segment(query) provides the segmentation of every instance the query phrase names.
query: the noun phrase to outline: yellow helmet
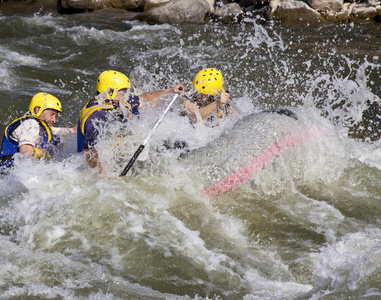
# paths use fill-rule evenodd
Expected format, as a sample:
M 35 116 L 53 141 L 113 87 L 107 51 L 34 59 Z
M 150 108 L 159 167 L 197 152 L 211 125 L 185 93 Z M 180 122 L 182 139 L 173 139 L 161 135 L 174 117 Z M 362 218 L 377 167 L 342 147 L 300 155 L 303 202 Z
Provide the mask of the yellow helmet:
M 57 111 L 62 112 L 62 106 L 59 100 L 54 96 L 50 94 L 41 92 L 33 96 L 33 97 L 29 105 L 29 110 L 32 116 L 39 117 L 44 110 L 47 109 L 53 109 Z M 35 114 L 35 107 L 40 107 L 39 111 Z
M 214 96 L 215 95 L 221 91 L 224 91 L 223 86 L 223 80 L 222 76 L 220 72 L 213 68 L 206 68 L 208 69 L 204 69 L 197 74 L 194 78 L 192 83 L 194 88 L 199 92 L 202 94 L 206 95 L 210 95 Z
M 106 70 L 101 73 L 98 77 L 96 85 L 96 89 L 99 93 L 103 93 L 105 92 L 110 88 L 114 90 L 112 97 L 113 99 L 115 96 L 117 91 L 124 88 L 130 88 L 131 86 L 130 82 L 127 76 L 120 72 L 111 70 Z

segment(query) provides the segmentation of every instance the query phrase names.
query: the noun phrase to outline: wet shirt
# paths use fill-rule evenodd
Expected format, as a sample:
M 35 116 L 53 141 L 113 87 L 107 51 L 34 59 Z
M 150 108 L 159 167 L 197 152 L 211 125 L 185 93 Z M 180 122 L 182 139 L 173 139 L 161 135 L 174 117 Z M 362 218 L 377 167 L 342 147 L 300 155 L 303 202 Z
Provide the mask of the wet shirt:
M 84 129 L 85 135 L 84 140 L 83 149 L 92 149 L 96 143 L 99 132 L 99 128 L 111 120 L 124 123 L 128 121 L 124 117 L 119 110 L 115 109 L 108 110 L 102 109 L 94 112 L 88 117 L 85 123 Z M 138 108 L 140 104 L 139 96 L 130 96 L 128 102 L 130 104 L 134 114 L 138 114 Z M 97 104 L 95 98 L 88 103 L 87 108 Z
M 18 143 L 18 147 L 28 144 L 33 146 L 34 148 L 38 145 L 42 145 L 43 138 L 41 134 L 40 136 L 40 126 L 38 122 L 36 120 L 32 119 L 26 119 L 14 130 L 11 136 L 12 140 L 16 141 Z
M 37 118 L 37 117 L 27 114 L 22 117 L 11 122 L 7 127 L 3 137 L 0 152 L 0 166 L 11 167 L 13 166 L 13 155 L 19 152 L 19 147 L 25 145 L 31 145 L 34 149 L 34 153 L 37 158 L 50 158 L 54 155 L 58 141 L 54 136 L 52 130 L 44 121 Z
M 24 119 L 20 124 L 12 133 L 10 138 L 18 143 L 18 147 L 28 144 L 33 146 L 35 148 L 42 145 L 44 141 L 44 133 L 41 129 L 41 127 L 37 120 L 33 119 Z M 61 131 L 60 128 L 50 127 L 53 133 L 56 135 Z M 25 114 L 29 116 L 29 113 Z

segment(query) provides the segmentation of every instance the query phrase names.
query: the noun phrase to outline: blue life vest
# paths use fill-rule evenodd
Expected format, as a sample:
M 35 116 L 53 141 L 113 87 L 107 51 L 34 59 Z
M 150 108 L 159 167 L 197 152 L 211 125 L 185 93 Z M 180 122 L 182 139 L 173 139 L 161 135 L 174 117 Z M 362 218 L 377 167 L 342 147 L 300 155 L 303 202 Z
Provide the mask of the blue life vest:
M 43 142 L 39 151 L 34 151 L 39 153 L 47 151 L 56 145 L 53 136 L 52 129 L 43 121 L 34 116 L 30 115 L 27 115 L 22 117 L 11 122 L 6 128 L 3 137 L 0 153 L 0 166 L 4 166 L 9 167 L 13 166 L 13 155 L 19 152 L 18 146 L 18 142 L 11 138 L 12 134 L 20 125 L 24 121 L 28 119 L 33 119 L 37 121 L 43 133 Z
M 108 104 L 101 105 L 103 104 L 98 104 L 98 103 L 95 99 L 90 101 L 85 105 L 81 111 L 77 129 L 77 152 L 82 152 L 85 140 L 85 126 L 86 122 L 91 115 L 95 112 L 101 110 L 111 110 L 116 108 L 112 105 Z M 138 115 L 139 111 L 135 108 L 129 106 L 130 112 L 131 110 L 132 115 Z

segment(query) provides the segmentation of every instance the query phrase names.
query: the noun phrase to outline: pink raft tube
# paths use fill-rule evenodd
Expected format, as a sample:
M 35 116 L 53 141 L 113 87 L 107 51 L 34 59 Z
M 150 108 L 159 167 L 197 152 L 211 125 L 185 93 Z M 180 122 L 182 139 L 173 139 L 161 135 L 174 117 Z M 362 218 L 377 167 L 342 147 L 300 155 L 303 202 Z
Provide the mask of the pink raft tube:
M 201 194 L 210 198 L 218 196 L 230 191 L 252 176 L 256 172 L 264 167 L 283 152 L 297 145 L 300 145 L 308 141 L 312 141 L 321 140 L 323 134 L 318 128 L 314 127 L 309 130 L 287 135 L 265 150 L 259 155 L 254 158 L 238 170 L 212 186 L 202 190 Z

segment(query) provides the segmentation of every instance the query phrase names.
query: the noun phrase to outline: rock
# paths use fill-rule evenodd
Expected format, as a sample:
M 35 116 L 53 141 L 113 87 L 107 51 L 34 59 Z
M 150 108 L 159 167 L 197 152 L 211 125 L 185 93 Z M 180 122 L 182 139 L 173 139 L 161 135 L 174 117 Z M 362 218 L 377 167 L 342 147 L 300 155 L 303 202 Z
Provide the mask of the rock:
M 214 0 L 172 0 L 166 4 L 146 11 L 139 15 L 137 19 L 152 24 L 177 23 L 193 23 L 200 24 L 208 22 L 209 16 L 214 10 Z
M 377 10 L 375 7 L 357 6 L 358 7 L 354 7 L 352 11 L 353 16 L 360 19 L 369 20 L 373 20 L 377 15 Z
M 270 7 L 269 18 L 283 25 L 300 25 L 319 26 L 327 23 L 323 17 L 315 10 L 310 7 L 305 3 L 300 1 L 292 1 L 282 2 L 282 0 L 270 0 Z
M 342 0 L 307 0 L 307 3 L 314 9 L 320 11 L 333 11 L 338 12 L 342 9 L 344 1 Z
M 127 10 L 133 10 L 138 7 L 138 0 L 96 0 L 98 1 L 90 0 L 61 0 L 61 4 L 62 8 L 66 9 L 89 10 L 96 10 L 105 8 L 110 7 L 119 8 Z
M 338 16 L 337 18 L 337 13 L 332 11 L 325 11 L 321 12 L 321 14 L 324 18 L 327 23 L 333 24 L 338 23 L 340 22 Z
M 219 21 L 223 23 L 235 23 L 239 21 L 242 17 L 244 13 L 240 7 L 237 3 L 231 3 L 222 7 L 218 7 L 211 15 L 212 18 Z
M 27 15 L 37 13 L 41 15 L 48 14 L 52 14 L 57 13 L 57 4 L 55 0 L 41 1 L 37 2 L 27 1 L 8 1 L 0 2 L 1 13 L 5 15 L 21 14 L 25 14 Z
M 2 13 L 6 15 L 14 12 L 28 14 L 37 12 L 41 14 L 58 12 L 64 14 L 101 11 L 107 9 L 121 9 L 127 14 L 117 12 L 118 17 L 127 20 L 140 20 L 151 24 L 176 23 L 193 23 L 200 24 L 207 23 L 211 18 L 225 24 L 250 21 L 254 19 L 258 22 L 265 23 L 272 20 L 283 25 L 302 25 L 317 26 L 328 24 L 353 22 L 359 24 L 376 22 L 381 23 L 381 0 L 21 0 L 0 0 Z M 127 30 L 123 27 L 116 26 L 114 20 L 104 26 L 116 30 Z M 91 26 L 97 27 L 97 24 Z
M 344 3 L 342 8 L 341 11 L 337 12 L 336 15 L 337 21 L 340 23 L 345 23 L 351 20 L 352 16 L 351 17 L 351 12 L 353 8 L 356 4 L 354 3 Z
M 125 20 L 132 20 L 140 13 L 128 11 L 122 9 L 112 8 L 104 8 L 106 9 L 96 10 L 80 14 L 76 14 L 75 19 L 83 21 L 82 25 L 91 28 L 95 28 L 99 30 L 105 30 L 105 29 L 117 31 L 126 31 L 132 28 L 132 25 L 126 23 Z M 99 20 L 104 20 L 100 23 Z M 72 17 L 70 15 L 68 18 Z
M 144 4 L 144 11 L 146 11 L 156 7 L 158 7 L 167 3 L 171 1 L 169 0 L 143 0 Z

